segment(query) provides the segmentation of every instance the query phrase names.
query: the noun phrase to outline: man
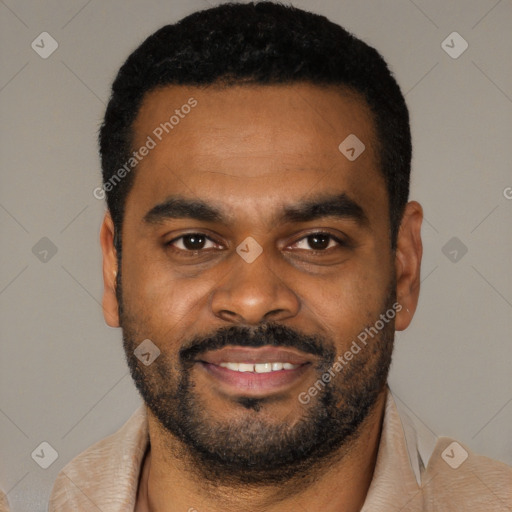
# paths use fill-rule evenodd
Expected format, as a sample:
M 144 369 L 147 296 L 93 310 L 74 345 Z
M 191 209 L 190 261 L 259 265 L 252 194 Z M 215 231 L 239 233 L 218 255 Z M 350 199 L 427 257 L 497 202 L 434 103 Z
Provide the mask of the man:
M 99 139 L 104 183 L 94 194 L 106 194 L 108 209 L 100 234 L 104 260 L 104 312 L 108 325 L 122 328 L 127 361 L 133 378 L 145 402 L 120 431 L 86 451 L 63 469 L 54 486 L 49 510 L 156 511 L 338 511 L 509 510 L 511 469 L 475 454 L 445 437 L 426 450 L 405 418 L 401 419 L 386 384 L 395 330 L 407 329 L 417 306 L 420 278 L 422 208 L 408 198 L 411 146 L 407 107 L 399 88 L 379 53 L 323 17 L 269 2 L 255 4 L 227 4 L 192 15 L 151 35 L 125 62 L 115 81 Z

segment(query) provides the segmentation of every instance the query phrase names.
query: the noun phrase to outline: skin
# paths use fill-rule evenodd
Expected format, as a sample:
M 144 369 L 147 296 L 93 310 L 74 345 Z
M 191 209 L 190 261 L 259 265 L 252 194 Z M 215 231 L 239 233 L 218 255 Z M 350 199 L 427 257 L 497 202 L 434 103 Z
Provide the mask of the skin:
M 255 326 L 268 320 L 291 327 L 299 332 L 327 337 L 334 342 L 337 354 L 343 354 L 372 318 L 377 320 L 394 274 L 397 301 L 403 306 L 395 319 L 395 330 L 406 330 L 417 306 L 420 280 L 422 207 L 415 201 L 407 203 L 394 253 L 391 248 L 387 193 L 374 148 L 375 135 L 371 117 L 363 101 L 354 94 L 308 84 L 275 86 L 196 87 L 172 86 L 148 93 L 134 124 L 134 149 L 142 146 L 154 129 L 192 96 L 199 103 L 137 166 L 134 184 L 127 197 L 122 234 L 122 280 L 124 304 L 137 314 L 142 337 L 160 341 L 159 349 L 174 362 L 185 339 L 231 326 Z M 202 484 L 187 468 L 187 457 L 173 457 L 184 450 L 148 410 L 151 451 L 145 461 L 139 489 L 138 510 L 186 511 L 192 506 L 199 511 L 248 510 L 282 512 L 295 510 L 356 511 L 363 505 L 375 465 L 386 394 L 384 387 L 373 409 L 359 429 L 358 435 L 316 479 L 292 490 L 267 486 L 238 487 L 218 485 L 215 490 Z M 345 194 L 360 205 L 368 220 L 364 226 L 350 218 L 326 217 L 306 222 L 278 222 L 282 207 L 334 192 Z M 215 203 L 228 217 L 228 223 L 209 222 L 183 218 L 148 224 L 142 218 L 157 204 L 175 194 Z M 113 223 L 107 211 L 101 230 L 104 287 L 103 308 L 108 326 L 119 327 L 118 302 L 116 296 L 117 257 L 113 244 Z M 194 367 L 191 377 L 212 418 L 225 423 L 256 412 L 245 409 L 218 391 L 208 375 Z M 311 371 L 285 396 L 265 404 L 259 413 L 275 423 L 300 420 L 305 411 L 296 398 L 319 378 Z M 198 232 L 217 239 L 200 253 L 189 257 L 179 241 L 175 252 L 164 244 L 184 234 Z M 352 241 L 345 247 L 330 241 L 330 248 L 315 254 L 305 237 L 319 231 Z M 352 163 L 339 152 L 338 146 L 351 132 L 364 142 L 366 150 Z M 250 235 L 264 250 L 250 265 L 236 253 L 236 247 Z

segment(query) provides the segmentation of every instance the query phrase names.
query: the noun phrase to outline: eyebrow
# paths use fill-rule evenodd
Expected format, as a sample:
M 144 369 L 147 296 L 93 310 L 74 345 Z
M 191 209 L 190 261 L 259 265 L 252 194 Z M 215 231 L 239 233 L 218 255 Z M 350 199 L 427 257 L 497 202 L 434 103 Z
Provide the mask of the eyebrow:
M 188 218 L 203 221 L 226 223 L 227 220 L 219 208 L 202 200 L 186 198 L 182 196 L 173 196 L 160 203 L 155 206 L 144 215 L 144 221 L 149 224 L 158 224 L 170 219 L 175 219 Z
M 284 211 L 277 221 L 282 223 L 287 222 L 306 222 L 316 220 L 325 217 L 332 217 L 342 219 L 347 219 L 355 221 L 362 226 L 367 226 L 369 222 L 368 218 L 362 207 L 344 193 L 334 195 L 330 194 L 315 197 L 307 201 L 304 201 L 296 205 L 285 206 Z
M 282 212 L 277 214 L 271 223 L 295 223 L 311 221 L 326 217 L 352 220 L 364 227 L 369 224 L 368 218 L 361 206 L 342 192 L 341 194 L 324 194 L 293 205 L 285 205 Z M 147 224 L 159 224 L 167 220 L 188 218 L 200 221 L 221 223 L 228 224 L 230 219 L 218 206 L 199 199 L 193 199 L 180 196 L 171 196 L 163 202 L 158 204 L 146 213 L 143 219 Z

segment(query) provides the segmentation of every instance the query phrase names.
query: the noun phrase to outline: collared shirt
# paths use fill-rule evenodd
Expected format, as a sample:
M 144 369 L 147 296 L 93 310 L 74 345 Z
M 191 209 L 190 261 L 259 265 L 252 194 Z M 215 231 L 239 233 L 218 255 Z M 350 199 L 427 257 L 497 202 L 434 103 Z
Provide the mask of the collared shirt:
M 504 464 L 472 453 L 468 448 L 446 437 L 428 439 L 428 435 L 418 436 L 419 425 L 398 408 L 392 394 L 388 392 L 378 453 L 373 477 L 361 512 L 449 512 L 453 511 L 492 512 L 512 512 L 512 468 Z M 148 428 L 145 406 L 141 406 L 123 426 L 114 434 L 97 443 L 75 458 L 59 473 L 50 498 L 49 512 L 101 511 L 106 512 L 132 512 L 135 507 L 140 473 L 149 441 Z
M 8 512 L 9 510 L 9 508 L 7 498 L 5 494 L 0 489 L 0 512 Z

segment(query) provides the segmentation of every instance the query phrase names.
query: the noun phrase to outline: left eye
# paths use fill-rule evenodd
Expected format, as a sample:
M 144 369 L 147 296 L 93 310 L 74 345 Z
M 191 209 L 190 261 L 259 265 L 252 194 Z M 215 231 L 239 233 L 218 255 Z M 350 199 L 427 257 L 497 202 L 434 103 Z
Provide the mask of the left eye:
M 183 235 L 167 243 L 179 249 L 189 251 L 196 251 L 211 248 L 215 248 L 216 245 L 215 242 L 205 235 L 200 233 L 190 233 L 192 234 Z
M 307 236 L 296 242 L 293 246 L 301 249 L 321 251 L 334 247 L 337 245 L 343 245 L 341 241 L 332 235 L 328 233 L 315 233 Z

